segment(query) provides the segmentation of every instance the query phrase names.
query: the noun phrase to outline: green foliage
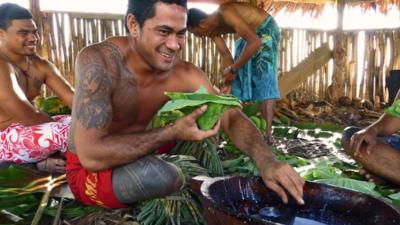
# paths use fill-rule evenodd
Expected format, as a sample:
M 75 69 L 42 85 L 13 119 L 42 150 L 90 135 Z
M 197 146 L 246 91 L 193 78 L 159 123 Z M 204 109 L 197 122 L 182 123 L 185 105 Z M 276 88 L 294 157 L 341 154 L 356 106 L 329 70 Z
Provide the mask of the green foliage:
M 376 186 L 376 185 L 370 182 L 365 181 L 361 181 L 347 178 L 329 178 L 331 179 L 326 179 L 316 180 L 316 182 L 321 183 L 328 184 L 352 190 L 371 195 L 375 197 L 383 198 L 381 194 L 378 192 L 374 190 Z
M 50 116 L 58 115 L 69 114 L 71 113 L 71 111 L 58 97 L 54 96 L 51 96 L 46 98 L 40 97 L 39 97 L 35 100 L 36 104 L 39 108 L 40 111 L 44 112 Z
M 201 166 L 207 169 L 210 176 L 222 176 L 224 175 L 220 157 L 219 156 L 217 150 L 217 145 L 210 139 L 204 139 L 203 141 L 197 142 L 179 141 L 175 147 L 171 150 L 171 154 L 177 154 L 190 155 L 195 157 L 199 162 Z
M 144 202 L 140 208 L 140 212 L 137 217 L 137 218 L 142 225 L 172 225 L 176 224 L 189 225 L 197 225 L 204 224 L 204 219 L 201 212 L 200 207 L 198 201 L 197 203 L 186 188 L 178 194 L 161 198 L 154 199 Z
M 254 116 L 256 116 L 260 110 L 261 102 L 259 101 L 257 102 L 243 105 L 243 109 L 242 110 L 245 115 L 249 117 Z
M 400 115 L 400 100 L 397 100 L 392 104 L 393 105 L 384 110 L 385 113 L 389 115 L 394 117 L 398 117 L 399 119 Z
M 159 124 L 167 124 L 174 121 L 179 118 L 185 115 L 189 114 L 202 105 L 206 104 L 208 107 L 206 112 L 197 119 L 198 126 L 203 130 L 207 130 L 212 128 L 221 116 L 227 109 L 236 107 L 237 108 L 241 108 L 241 103 L 236 97 L 229 95 L 224 96 L 220 96 L 209 94 L 205 88 L 201 87 L 197 92 L 193 93 L 169 92 L 164 93 L 172 99 L 169 101 L 159 110 L 158 115 L 163 123 Z M 181 114 L 177 113 L 178 110 Z
M 227 174 L 245 176 L 259 176 L 260 174 L 256 166 L 252 160 L 247 156 L 243 155 L 240 155 L 240 156 L 234 159 L 228 160 L 223 161 L 222 165 L 223 165 L 224 170 Z
M 161 156 L 162 159 L 166 161 L 174 164 L 179 168 L 180 168 L 185 178 L 185 186 L 188 186 L 191 179 L 192 178 L 199 175 L 208 175 L 208 173 L 207 169 L 199 165 L 199 161 L 195 158 L 193 156 L 185 155 L 168 155 L 166 154 Z

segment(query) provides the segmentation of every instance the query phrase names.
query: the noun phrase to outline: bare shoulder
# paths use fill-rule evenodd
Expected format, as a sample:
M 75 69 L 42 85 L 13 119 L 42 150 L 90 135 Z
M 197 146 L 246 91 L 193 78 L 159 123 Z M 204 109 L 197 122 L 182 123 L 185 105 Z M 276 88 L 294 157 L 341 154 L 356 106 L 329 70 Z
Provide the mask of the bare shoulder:
M 183 85 L 185 87 L 182 89 L 189 91 L 195 91 L 201 86 L 203 86 L 207 88 L 210 92 L 214 92 L 216 90 L 214 90 L 212 85 L 207 76 L 202 70 L 193 64 L 185 61 L 180 61 L 175 67 L 173 72 L 175 77 L 180 81 L 179 85 Z
M 29 60 L 31 61 L 32 65 L 33 66 L 40 71 L 44 72 L 50 70 L 54 70 L 52 69 L 56 66 L 54 64 L 47 59 L 44 58 L 36 54 L 35 55 L 29 56 Z
M 103 67 L 107 67 L 111 66 L 118 64 L 122 61 L 123 55 L 121 50 L 119 38 L 110 38 L 106 40 L 89 46 L 88 46 L 81 50 L 78 55 L 77 62 L 78 67 L 93 65 L 102 65 Z
M 12 72 L 12 68 L 9 62 L 4 59 L 0 57 L 0 77 L 5 77 L 6 74 L 8 78 L 9 77 L 8 75 Z

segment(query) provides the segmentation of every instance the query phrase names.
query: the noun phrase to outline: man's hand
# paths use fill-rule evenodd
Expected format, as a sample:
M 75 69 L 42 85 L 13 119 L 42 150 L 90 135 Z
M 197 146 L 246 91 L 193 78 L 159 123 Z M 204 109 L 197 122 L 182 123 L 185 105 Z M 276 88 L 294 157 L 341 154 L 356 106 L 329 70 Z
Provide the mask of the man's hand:
M 355 156 L 362 156 L 361 153 L 361 149 L 365 144 L 365 148 L 366 154 L 370 154 L 371 151 L 373 146 L 377 143 L 377 135 L 372 132 L 366 129 L 363 129 L 353 134 L 350 141 L 350 148 L 353 149 L 354 155 Z
M 299 204 L 304 204 L 303 195 L 303 187 L 305 182 L 293 168 L 289 165 L 285 163 L 275 160 L 273 161 L 264 162 L 263 165 L 265 165 L 264 168 L 260 168 L 261 176 L 266 186 L 278 194 L 281 198 L 284 203 L 288 203 L 288 197 L 286 191 L 290 193 Z
M 201 116 L 207 109 L 207 105 L 203 105 L 190 114 L 182 118 L 177 120 L 173 126 L 175 133 L 177 139 L 191 141 L 199 141 L 209 137 L 214 136 L 216 135 L 220 128 L 220 121 L 219 119 L 213 129 L 208 130 L 204 131 L 200 129 L 198 127 L 196 122 L 197 118 Z
M 230 84 L 226 84 L 221 88 L 220 92 L 221 90 L 221 93 L 226 94 L 231 94 L 231 85 Z
M 234 79 L 235 81 L 236 75 L 236 74 L 231 72 L 230 70 L 225 69 L 223 73 L 224 81 L 226 83 L 231 83 Z

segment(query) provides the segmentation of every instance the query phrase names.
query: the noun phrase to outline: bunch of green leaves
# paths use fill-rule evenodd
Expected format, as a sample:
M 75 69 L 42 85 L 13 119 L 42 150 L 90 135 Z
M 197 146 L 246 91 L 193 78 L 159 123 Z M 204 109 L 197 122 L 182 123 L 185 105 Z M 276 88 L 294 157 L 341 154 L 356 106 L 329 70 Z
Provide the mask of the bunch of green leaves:
M 208 105 L 207 111 L 202 114 L 197 120 L 197 123 L 201 130 L 206 130 L 211 129 L 226 110 L 230 108 L 240 108 L 241 104 L 239 100 L 235 97 L 230 95 L 220 96 L 209 94 L 204 87 L 200 87 L 200 89 L 194 93 L 166 92 L 165 94 L 170 97 L 171 100 L 169 101 L 159 110 L 158 115 L 161 121 L 165 124 L 172 122 L 181 117 L 189 114 L 199 107 L 203 105 Z M 159 125 L 163 125 L 162 123 Z
M 182 172 L 185 178 L 185 186 L 188 186 L 188 182 L 190 182 L 192 178 L 196 176 L 203 175 L 207 176 L 208 174 L 208 170 L 203 167 L 199 165 L 199 161 L 195 158 L 193 156 L 185 155 L 168 155 L 166 154 L 161 156 L 162 159 L 168 162 L 175 164 Z
M 256 116 L 251 116 L 249 117 L 250 119 L 260 132 L 263 134 L 266 132 L 267 128 L 266 120 L 263 118 Z
M 69 114 L 72 112 L 71 111 L 58 97 L 54 96 L 51 96 L 46 98 L 42 97 L 38 97 L 35 99 L 35 103 L 37 107 L 38 107 L 40 111 L 44 112 L 50 116 L 59 115 Z
M 184 190 L 177 194 L 161 198 L 154 199 L 143 202 L 142 206 L 140 208 L 140 212 L 137 217 L 138 221 L 143 225 L 176 225 L 180 224 L 189 225 L 197 225 L 204 224 L 204 217 L 203 219 L 201 208 L 198 202 L 191 195 L 188 189 L 184 189 Z
M 210 176 L 224 176 L 221 160 L 218 154 L 217 146 L 212 139 L 208 138 L 198 142 L 178 141 L 177 143 L 171 151 L 170 154 L 178 154 L 194 156 L 199 162 L 202 167 L 206 168 Z
M 223 161 L 222 165 L 226 174 L 244 176 L 257 176 L 261 175 L 255 164 L 249 157 L 244 155 L 241 155 L 236 158 L 228 160 Z

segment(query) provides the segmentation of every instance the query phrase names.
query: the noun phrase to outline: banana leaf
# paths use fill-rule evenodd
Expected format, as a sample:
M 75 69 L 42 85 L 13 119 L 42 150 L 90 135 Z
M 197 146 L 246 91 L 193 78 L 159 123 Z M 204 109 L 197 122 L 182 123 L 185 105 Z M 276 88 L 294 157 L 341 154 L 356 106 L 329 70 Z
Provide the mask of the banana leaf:
M 197 119 L 197 123 L 202 130 L 207 130 L 212 128 L 218 120 L 223 113 L 230 108 L 240 108 L 241 104 L 239 100 L 235 97 L 230 95 L 222 96 L 213 95 L 208 93 L 204 87 L 200 87 L 199 90 L 193 93 L 169 92 L 164 93 L 172 99 L 166 103 L 159 111 L 157 115 L 163 120 L 167 123 L 171 122 L 185 115 L 189 114 L 199 107 L 205 104 L 208 106 L 207 111 Z M 176 111 L 182 112 L 180 114 L 176 112 Z

